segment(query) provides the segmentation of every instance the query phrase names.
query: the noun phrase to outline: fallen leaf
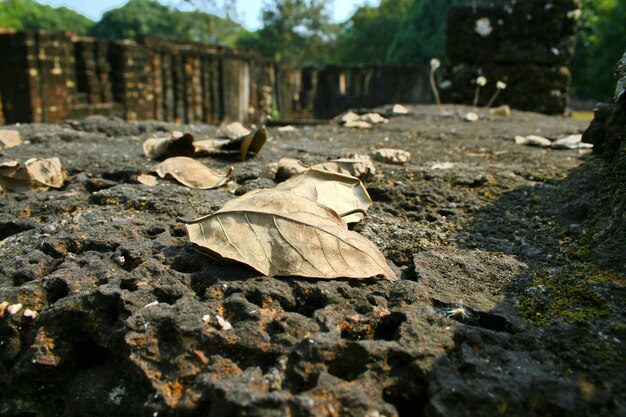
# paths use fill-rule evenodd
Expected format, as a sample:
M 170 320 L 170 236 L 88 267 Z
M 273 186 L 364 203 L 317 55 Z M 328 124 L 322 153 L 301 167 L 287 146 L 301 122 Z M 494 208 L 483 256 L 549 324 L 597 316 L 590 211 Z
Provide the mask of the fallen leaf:
M 343 127 L 349 128 L 368 129 L 372 127 L 372 126 L 369 122 L 358 120 L 354 120 L 356 121 L 351 121 L 344 123 Z
M 353 112 L 349 111 L 344 114 L 340 117 L 339 122 L 343 124 L 356 121 L 359 120 L 359 115 Z
M 368 155 L 356 155 L 350 158 L 342 158 L 321 163 L 311 166 L 312 169 L 323 170 L 352 176 L 358 178 L 363 181 L 367 181 L 374 175 L 376 171 L 371 159 Z
M 260 150 L 266 142 L 268 137 L 268 131 L 266 127 L 262 125 L 254 132 L 249 134 L 242 139 L 240 150 L 240 157 L 242 161 L 247 160 L 249 156 L 253 156 L 257 155 Z
M 0 186 L 7 191 L 45 191 L 51 188 L 61 188 L 67 177 L 67 173 L 63 168 L 58 158 L 50 158 L 48 159 L 30 159 L 25 162 L 23 166 L 17 161 L 9 161 L 4 163 L 0 163 Z
M 475 122 L 479 120 L 479 115 L 473 112 L 469 112 L 464 116 L 464 120 L 470 122 Z
M 406 107 L 399 104 L 394 104 L 389 112 L 393 115 L 406 115 L 410 112 L 409 111 Z
M 223 128 L 223 132 L 224 136 L 230 139 L 237 139 L 247 135 L 251 133 L 251 131 L 243 126 L 240 122 L 235 122 L 227 125 Z
M 387 123 L 390 121 L 389 120 L 377 113 L 366 113 L 368 114 L 361 115 L 358 120 L 366 122 L 370 124 L 382 124 Z
M 512 113 L 510 106 L 505 104 L 498 107 L 492 108 L 489 109 L 490 114 L 494 116 L 498 116 L 507 117 L 511 115 Z
M 226 183 L 232 171 L 224 175 L 216 172 L 212 170 L 200 162 L 188 157 L 174 157 L 166 160 L 150 169 L 151 172 L 156 172 L 162 179 L 169 175 L 185 186 L 197 189 L 209 189 L 216 188 Z
M 277 131 L 280 132 L 294 132 L 298 130 L 294 127 L 295 126 L 289 125 L 285 126 L 282 126 L 277 128 Z
M 194 144 L 194 137 L 190 134 L 183 134 L 179 132 L 173 132 L 170 138 L 148 138 L 143 144 L 143 151 L 146 156 L 153 159 L 158 159 L 179 156 L 193 156 L 197 153 Z
M 453 164 L 455 163 L 448 162 L 445 162 L 441 163 L 436 163 L 431 166 L 431 170 L 446 170 L 453 169 L 455 165 Z
M 273 179 L 279 182 L 285 181 L 293 176 L 307 171 L 309 168 L 303 164 L 300 160 L 293 158 L 281 158 L 278 162 L 276 167 L 276 171 Z
M 19 131 L 15 130 L 0 130 L 0 150 L 6 149 L 20 145 L 22 142 L 21 137 Z
M 387 264 L 384 257 L 372 242 L 355 232 L 348 230 L 346 223 L 332 210 L 324 206 L 282 190 L 256 190 L 230 201 L 218 212 L 195 220 L 187 225 L 190 240 L 212 254 L 247 264 L 266 276 L 297 276 L 328 279 L 344 277 L 349 278 L 366 278 L 382 274 L 391 282 L 398 279 Z
M 292 177 L 274 188 L 278 190 L 287 191 L 300 197 L 309 199 L 332 209 L 341 216 L 346 223 L 355 223 L 361 221 L 365 216 L 364 214 L 371 205 L 372 201 L 364 186 L 358 178 L 342 174 L 314 169 L 310 169 L 306 172 Z M 363 212 L 357 212 L 344 216 L 344 214 L 353 212 L 359 209 Z
M 411 158 L 410 152 L 404 150 L 396 149 L 385 148 L 383 149 L 378 149 L 370 153 L 370 157 L 375 160 L 380 162 L 392 164 L 401 165 L 407 163 Z
M 146 185 L 150 187 L 156 186 L 158 184 L 158 180 L 155 176 L 147 174 L 139 174 L 137 177 L 137 181 L 142 184 Z
M 593 148 L 593 144 L 582 142 L 582 137 L 581 133 L 576 135 L 572 135 L 557 139 L 557 140 L 551 143 L 551 147 L 555 149 L 589 149 Z
M 548 139 L 540 136 L 532 135 L 524 137 L 520 136 L 515 136 L 515 143 L 518 145 L 534 146 L 541 147 L 550 147 L 552 142 Z

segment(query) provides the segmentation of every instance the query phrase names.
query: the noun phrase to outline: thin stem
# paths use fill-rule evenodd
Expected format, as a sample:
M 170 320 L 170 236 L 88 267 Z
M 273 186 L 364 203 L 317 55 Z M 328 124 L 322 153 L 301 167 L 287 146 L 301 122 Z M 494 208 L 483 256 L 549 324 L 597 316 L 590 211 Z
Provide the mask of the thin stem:
M 360 213 L 364 215 L 362 216 L 366 216 L 367 214 L 365 210 L 361 208 L 357 208 L 338 215 L 342 218 L 353 214 Z
M 442 111 L 441 104 L 440 96 L 437 88 L 434 75 L 435 75 L 436 70 L 434 67 L 431 71 L 430 75 L 430 79 L 431 87 L 433 91 L 436 101 L 438 107 L 440 112 Z
M 475 108 L 478 106 L 479 98 L 479 94 L 481 86 L 479 85 L 478 84 L 475 90 L 475 94 L 474 98 L 473 105 Z
M 497 89 L 495 93 L 493 95 L 489 101 L 486 106 L 486 108 L 490 108 L 493 104 L 500 93 L 501 89 Z

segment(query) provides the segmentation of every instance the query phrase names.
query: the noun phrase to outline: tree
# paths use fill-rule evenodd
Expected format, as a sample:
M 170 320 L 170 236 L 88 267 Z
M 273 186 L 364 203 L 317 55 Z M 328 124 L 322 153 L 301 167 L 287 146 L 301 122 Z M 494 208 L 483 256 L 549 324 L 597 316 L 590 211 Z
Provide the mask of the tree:
M 447 15 L 450 7 L 457 4 L 463 4 L 472 2 L 472 0 L 415 0 L 408 12 L 405 19 L 393 40 L 387 56 L 387 62 L 398 64 L 427 64 L 434 56 L 446 60 L 445 48 L 447 24 Z
M 243 32 L 247 32 L 242 25 L 227 18 L 222 18 L 216 15 L 204 13 L 196 11 L 192 12 L 180 12 L 176 11 L 174 15 L 178 29 L 178 37 L 180 40 L 228 46 L 233 47 Z
M 367 5 L 360 7 L 348 21 L 341 26 L 333 54 L 333 60 L 339 63 L 384 63 L 387 59 L 388 52 L 397 31 L 415 0 L 382 0 L 378 8 Z
M 104 14 L 102 18 L 90 31 L 90 35 L 101 38 L 118 39 L 129 39 L 141 35 L 146 35 L 176 38 L 178 34 L 177 20 L 168 7 L 164 6 L 157 0 L 129 0 L 127 4 L 122 7 L 108 11 Z
M 42 5 L 32 0 L 2 0 L 0 3 L 0 27 L 21 30 L 58 30 L 69 31 L 80 34 L 86 34 L 94 22 L 82 15 L 64 7 L 54 8 L 46 5 Z
M 310 65 L 321 64 L 327 62 L 330 51 L 329 45 L 335 40 L 336 26 L 331 23 L 329 8 L 330 2 L 322 0 L 277 0 L 272 3 L 266 3 L 262 11 L 263 28 L 254 33 L 243 35 L 238 42 L 239 46 L 255 49 L 266 56 L 273 58 L 295 68 Z
M 584 0 L 579 28 L 578 41 L 576 51 L 571 63 L 573 79 L 573 90 L 575 95 L 582 99 L 610 100 L 615 87 L 615 81 L 611 76 L 614 65 L 621 57 L 626 49 L 626 0 Z

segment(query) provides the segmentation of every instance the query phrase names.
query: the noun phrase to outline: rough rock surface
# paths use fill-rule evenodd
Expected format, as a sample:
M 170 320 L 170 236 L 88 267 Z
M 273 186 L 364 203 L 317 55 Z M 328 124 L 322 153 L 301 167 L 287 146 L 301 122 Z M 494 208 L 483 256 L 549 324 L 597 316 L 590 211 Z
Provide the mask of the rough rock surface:
M 0 200 L 0 300 L 24 305 L 15 315 L 3 309 L 0 320 L 0 415 L 5 416 L 233 416 L 429 416 L 626 415 L 626 394 L 623 382 L 626 335 L 624 274 L 591 251 L 586 223 L 594 206 L 593 175 L 575 182 L 577 173 L 593 172 L 600 160 L 577 151 L 514 146 L 514 136 L 534 134 L 553 139 L 583 131 L 585 123 L 515 111 L 511 117 L 493 117 L 483 110 L 475 124 L 462 121 L 470 107 L 411 106 L 409 114 L 363 132 L 332 125 L 301 128 L 294 132 L 271 131 L 273 136 L 255 160 L 242 163 L 214 157 L 201 160 L 218 171 L 234 164 L 234 182 L 216 191 L 192 190 L 168 181 L 151 188 L 136 182 L 135 175 L 153 164 L 142 156 L 141 142 L 156 131 L 184 130 L 201 139 L 215 135 L 218 128 L 197 125 L 183 126 L 94 118 L 57 125 L 19 125 L 25 144 L 4 151 L 3 159 L 59 156 L 71 176 L 65 188 L 36 194 L 8 194 Z M 401 280 L 325 280 L 263 277 L 243 265 L 218 263 L 194 251 L 176 217 L 191 218 L 213 212 L 230 199 L 252 189 L 273 187 L 276 183 L 262 176 L 264 165 L 289 156 L 310 164 L 355 153 L 366 154 L 377 147 L 409 150 L 413 159 L 402 167 L 376 162 L 377 176 L 366 185 L 375 203 L 357 230 L 374 242 L 395 265 Z M 25 308 L 38 312 L 35 318 L 24 316 Z

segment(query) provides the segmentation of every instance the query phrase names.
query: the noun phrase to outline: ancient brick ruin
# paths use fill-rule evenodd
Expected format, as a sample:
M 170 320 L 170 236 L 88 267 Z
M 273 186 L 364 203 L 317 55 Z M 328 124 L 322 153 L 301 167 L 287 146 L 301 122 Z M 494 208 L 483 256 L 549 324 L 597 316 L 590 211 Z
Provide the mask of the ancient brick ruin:
M 562 114 L 567 109 L 571 76 L 567 65 L 574 52 L 576 37 L 577 22 L 580 16 L 580 2 L 576 0 L 526 0 L 454 6 L 448 15 L 447 52 L 453 63 L 445 77 L 442 94 L 445 101 L 457 103 L 472 103 L 476 88 L 475 79 L 482 74 L 489 81 L 480 95 L 480 105 L 486 104 L 495 91 L 497 81 L 504 81 L 508 88 L 500 93 L 497 104 L 508 104 L 513 108 L 550 114 Z
M 283 119 L 330 118 L 349 108 L 373 107 L 391 103 L 432 103 L 427 67 L 376 65 L 330 66 L 323 69 L 288 70 L 275 62 L 248 51 L 195 44 L 183 44 L 152 38 L 117 41 L 99 40 L 65 33 L 4 31 L 0 36 L 0 123 L 33 122 L 54 122 L 68 118 L 78 118 L 93 114 L 118 116 L 130 120 L 152 119 L 185 123 L 234 121 L 254 122 L 271 113 Z M 477 76 L 484 75 L 489 81 L 480 94 L 480 105 L 484 105 L 495 91 L 496 81 L 504 81 L 509 87 L 500 94 L 496 104 L 506 103 L 517 109 L 562 115 L 566 110 L 571 76 L 566 66 L 574 51 L 577 20 L 580 14 L 578 0 L 524 0 L 452 7 L 448 17 L 448 53 L 453 62 L 440 79 L 442 97 L 446 103 L 473 103 Z
M 67 33 L 37 32 L 10 32 L 0 34 L 0 55 L 7 58 L 0 62 L 0 93 L 3 104 L 3 122 L 51 122 L 95 114 L 117 116 L 130 120 L 145 120 L 150 119 L 188 123 L 216 123 L 235 120 L 253 122 L 273 113 L 287 119 L 309 119 L 315 117 L 330 117 L 350 107 L 381 105 L 392 101 L 415 102 L 429 102 L 425 71 L 416 67 L 395 68 L 374 66 L 332 67 L 320 71 L 310 68 L 299 71 L 291 71 L 252 52 L 194 44 L 181 44 L 153 38 L 140 38 L 136 40 L 109 41 L 77 36 Z

